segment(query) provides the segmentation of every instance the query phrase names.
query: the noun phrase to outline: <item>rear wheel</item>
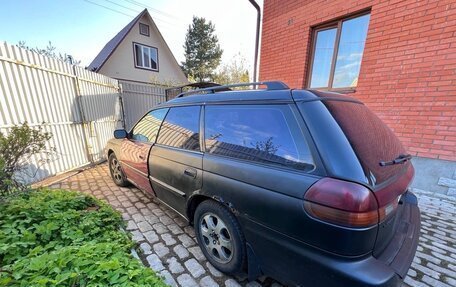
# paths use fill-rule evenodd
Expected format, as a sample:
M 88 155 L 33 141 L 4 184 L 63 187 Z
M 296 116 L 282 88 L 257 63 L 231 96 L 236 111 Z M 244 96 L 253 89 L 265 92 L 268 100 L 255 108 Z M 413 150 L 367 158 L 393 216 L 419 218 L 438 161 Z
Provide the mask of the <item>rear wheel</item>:
M 198 242 L 202 250 L 209 262 L 222 272 L 232 275 L 241 273 L 245 264 L 246 259 L 245 242 L 240 226 L 235 217 L 225 206 L 217 202 L 210 200 L 203 202 L 197 207 L 194 220 L 195 224 L 195 230 Z
M 117 158 L 116 157 L 114 153 L 112 153 L 109 157 L 108 164 L 109 162 L 109 167 L 111 176 L 116 185 L 123 187 L 128 186 L 129 184 Z

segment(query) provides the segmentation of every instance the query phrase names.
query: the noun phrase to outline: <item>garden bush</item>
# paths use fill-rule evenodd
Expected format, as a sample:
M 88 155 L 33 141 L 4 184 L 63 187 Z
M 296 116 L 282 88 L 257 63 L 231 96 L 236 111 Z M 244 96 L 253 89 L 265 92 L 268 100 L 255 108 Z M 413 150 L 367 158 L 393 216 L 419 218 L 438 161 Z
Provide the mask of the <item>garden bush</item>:
M 0 196 L 10 194 L 18 190 L 25 189 L 24 182 L 34 177 L 41 166 L 55 159 L 57 153 L 55 148 L 45 145 L 52 137 L 51 133 L 44 131 L 43 127 L 39 126 L 32 128 L 25 122 L 20 125 L 15 125 L 10 129 L 8 133 L 4 134 L 0 131 Z
M 161 278 L 131 255 L 130 251 L 134 244 L 127 233 L 121 229 L 124 223 L 119 213 L 106 204 L 92 197 L 79 193 L 60 190 L 41 190 L 20 193 L 4 198 L 0 203 L 0 286 L 121 286 L 165 286 Z

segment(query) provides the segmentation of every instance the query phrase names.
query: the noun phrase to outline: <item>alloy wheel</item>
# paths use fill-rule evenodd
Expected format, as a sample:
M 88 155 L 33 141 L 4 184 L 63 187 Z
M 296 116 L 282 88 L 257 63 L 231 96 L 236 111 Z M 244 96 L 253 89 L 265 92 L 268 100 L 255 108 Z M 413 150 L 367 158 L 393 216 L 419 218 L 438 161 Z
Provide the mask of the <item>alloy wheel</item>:
M 227 228 L 225 223 L 216 215 L 212 213 L 206 213 L 201 219 L 199 226 L 200 230 L 203 240 L 204 246 L 210 255 L 218 262 L 223 264 L 228 262 L 232 259 L 234 251 L 233 248 L 233 240 Z
M 118 182 L 121 182 L 123 178 L 122 177 L 122 173 L 121 169 L 120 164 L 116 158 L 114 158 L 111 160 L 111 164 L 110 166 L 113 178 Z

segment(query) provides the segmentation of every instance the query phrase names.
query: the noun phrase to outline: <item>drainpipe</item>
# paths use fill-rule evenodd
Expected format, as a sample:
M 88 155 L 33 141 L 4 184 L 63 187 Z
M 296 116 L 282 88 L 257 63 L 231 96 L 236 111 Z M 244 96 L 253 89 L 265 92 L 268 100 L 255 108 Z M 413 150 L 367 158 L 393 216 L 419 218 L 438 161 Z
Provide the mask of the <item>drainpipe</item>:
M 257 71 L 258 59 L 259 39 L 260 34 L 261 16 L 261 11 L 259 6 L 256 2 L 255 0 L 249 0 L 249 1 L 254 7 L 257 11 L 257 22 L 256 33 L 255 50 L 254 67 L 253 82 L 256 82 L 257 80 Z

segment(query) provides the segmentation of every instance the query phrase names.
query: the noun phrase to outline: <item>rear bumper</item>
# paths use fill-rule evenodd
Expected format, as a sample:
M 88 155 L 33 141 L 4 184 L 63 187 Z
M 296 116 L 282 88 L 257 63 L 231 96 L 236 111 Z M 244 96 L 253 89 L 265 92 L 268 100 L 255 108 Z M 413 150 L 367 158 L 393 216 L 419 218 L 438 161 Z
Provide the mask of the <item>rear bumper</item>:
M 377 258 L 395 271 L 395 273 L 399 275 L 402 280 L 406 275 L 415 255 L 419 239 L 421 219 L 416 196 L 412 193 L 408 191 L 402 196 L 400 201 L 403 205 L 401 217 L 398 224 L 397 229 L 392 239 L 381 254 Z
M 399 286 L 407 272 L 412 262 L 417 248 L 420 225 L 420 217 L 416 197 L 411 193 L 407 193 L 403 199 L 404 211 L 401 218 L 402 223 L 391 243 L 387 246 L 378 258 L 374 257 L 372 253 L 361 257 L 353 258 L 338 256 L 317 249 L 247 219 L 242 219 L 246 238 L 252 247 L 255 259 L 263 273 L 287 284 L 296 286 Z

